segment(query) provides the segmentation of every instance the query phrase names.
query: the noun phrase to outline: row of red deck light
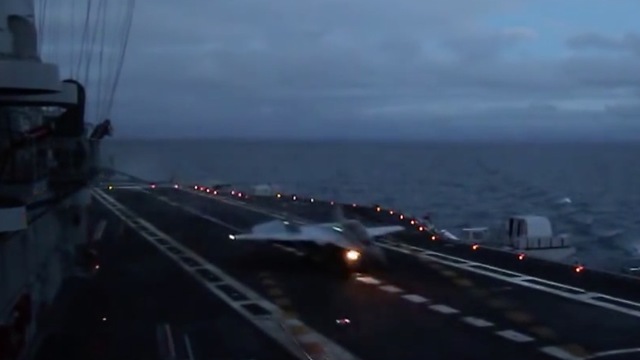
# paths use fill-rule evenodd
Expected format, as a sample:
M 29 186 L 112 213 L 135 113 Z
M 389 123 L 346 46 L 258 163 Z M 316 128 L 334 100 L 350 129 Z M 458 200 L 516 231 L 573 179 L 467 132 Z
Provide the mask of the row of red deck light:
M 219 194 L 217 190 L 212 190 L 207 187 L 196 185 L 194 185 L 194 189 L 215 195 Z M 581 264 L 575 264 L 573 270 L 577 273 L 583 272 L 586 268 Z M 231 190 L 230 195 L 234 196 L 247 198 L 248 196 L 239 191 Z M 522 261 L 526 258 L 526 253 L 518 253 L 516 256 L 517 260 Z M 474 251 L 478 250 L 481 246 L 477 243 L 473 243 L 470 248 Z M 416 229 L 421 232 L 426 231 L 424 226 L 420 225 Z M 300 200 L 297 195 L 291 195 L 291 199 L 294 201 Z M 414 219 L 410 220 L 411 225 L 417 225 L 420 223 Z M 400 213 L 398 216 L 400 220 L 405 220 L 405 215 Z M 383 210 L 380 206 L 376 206 L 376 212 L 382 212 Z M 284 196 L 280 193 L 276 193 L 276 198 L 280 199 Z M 430 239 L 433 241 L 437 240 L 436 235 L 431 235 Z M 390 215 L 394 215 L 394 210 L 386 210 Z M 150 185 L 153 190 L 157 187 L 155 183 Z M 312 203 L 316 202 L 313 197 L 308 200 Z M 179 184 L 174 184 L 174 188 L 179 188 Z M 335 201 L 330 201 L 330 205 L 334 205 Z M 357 204 L 353 203 L 352 207 L 357 207 Z M 111 185 L 108 189 L 112 189 Z
M 207 193 L 211 193 L 215 195 L 219 194 L 217 190 L 212 190 L 207 187 L 198 185 L 194 185 L 192 189 L 199 191 L 203 191 Z M 233 196 L 243 197 L 247 198 L 248 196 L 239 191 L 231 190 L 230 193 Z M 410 221 L 411 225 L 418 225 L 419 223 L 416 219 L 411 219 Z M 291 199 L 294 201 L 300 200 L 297 195 L 291 195 Z M 425 227 L 420 225 L 417 228 L 418 231 L 426 231 Z M 400 213 L 398 216 L 400 220 L 405 220 L 405 215 Z M 382 212 L 383 210 L 380 206 L 376 206 L 376 212 Z M 276 198 L 280 199 L 284 196 L 280 193 L 276 193 Z M 392 210 L 387 210 L 390 216 L 396 213 Z M 150 186 L 153 190 L 158 186 L 152 183 Z M 174 184 L 173 188 L 177 189 L 181 187 L 177 184 Z M 315 198 L 308 198 L 311 203 L 315 202 Z M 358 207 L 358 204 L 352 202 L 352 207 Z M 436 236 L 432 235 L 432 240 L 436 240 Z M 330 201 L 331 206 L 335 204 L 334 201 Z
M 574 273 L 582 273 L 585 269 L 584 265 L 578 263 L 573 266 Z M 522 252 L 516 254 L 516 257 L 518 261 L 524 261 L 526 257 L 526 254 Z M 473 243 L 470 248 L 474 251 L 478 250 L 481 246 L 477 243 Z
M 202 191 L 216 195 L 219 193 L 217 190 L 212 190 L 204 186 L 194 185 L 193 189 L 198 191 Z M 411 225 L 418 225 L 416 229 L 421 232 L 427 231 L 425 227 L 419 224 L 418 220 L 412 219 L 410 221 Z M 248 198 L 248 196 L 242 192 L 231 190 L 230 193 L 233 196 Z M 295 195 L 291 195 L 291 200 L 296 201 L 304 201 L 301 198 L 294 194 Z M 399 220 L 405 220 L 406 216 L 404 214 L 398 213 Z M 281 199 L 285 197 L 282 193 L 278 193 L 275 195 L 277 199 Z M 376 212 L 381 212 L 384 210 L 380 206 L 376 206 Z M 437 240 L 437 235 L 431 235 L 430 238 L 433 241 Z M 388 211 L 389 215 L 393 215 L 396 213 L 392 210 L 385 210 L 383 211 Z M 313 203 L 316 201 L 315 198 L 308 198 L 309 202 Z M 352 207 L 356 208 L 360 205 L 352 202 Z M 334 201 L 330 201 L 331 206 L 335 204 Z M 177 188 L 179 187 L 177 184 L 173 186 Z

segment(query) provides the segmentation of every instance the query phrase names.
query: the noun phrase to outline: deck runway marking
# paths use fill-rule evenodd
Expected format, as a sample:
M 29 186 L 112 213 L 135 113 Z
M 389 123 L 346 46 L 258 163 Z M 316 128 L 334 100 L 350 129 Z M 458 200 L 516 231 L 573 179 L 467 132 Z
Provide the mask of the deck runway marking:
M 381 284 L 381 281 L 376 279 L 372 277 L 366 276 L 357 276 L 355 279 L 366 284 L 378 285 Z
M 403 292 L 403 290 L 395 286 L 391 285 L 386 285 L 378 287 L 382 290 L 391 293 L 396 293 Z
M 319 340 L 315 333 L 307 332 L 309 333 L 302 334 L 298 336 L 297 335 L 297 339 L 300 343 L 305 344 L 319 344 Z
M 558 346 L 547 346 L 539 348 L 541 352 L 558 359 L 565 360 L 581 360 L 585 359 L 584 357 L 575 355 Z
M 312 342 L 308 343 L 303 343 L 302 345 L 306 352 L 310 354 L 313 354 L 317 356 L 325 353 L 324 349 L 322 347 L 319 343 L 315 342 Z
M 444 270 L 440 272 L 442 273 L 441 274 L 448 277 L 456 277 L 457 275 L 457 273 L 453 271 L 449 270 Z
M 191 214 L 201 217 L 219 225 L 226 227 L 238 233 L 245 232 L 245 230 L 223 221 L 214 217 L 208 215 L 200 211 L 189 206 L 167 201 L 167 200 L 161 198 L 156 194 L 145 189 L 138 189 L 139 191 L 144 193 L 160 201 L 179 208 Z
M 292 303 L 291 302 L 288 298 L 283 297 L 279 297 L 279 298 L 274 299 L 274 303 L 281 307 L 291 307 Z
M 415 303 L 422 303 L 429 302 L 429 300 L 419 295 L 415 294 L 405 294 L 407 295 L 402 295 L 402 298 Z
M 561 297 L 615 311 L 636 317 L 640 317 L 640 303 L 638 303 L 598 293 L 587 292 L 586 290 L 547 280 L 530 276 L 480 263 L 476 263 L 471 261 L 425 249 L 425 251 L 419 256 L 422 260 L 427 258 L 439 263 L 465 271 L 469 271 L 513 284 L 556 295 Z M 390 244 L 380 244 L 380 247 L 412 256 L 416 256 L 413 251 L 409 251 L 403 247 L 397 246 Z
M 437 305 L 433 305 L 429 306 L 430 309 L 444 314 L 452 314 L 459 313 L 459 310 L 450 307 L 446 305 L 440 304 L 435 304 Z
M 288 326 L 289 329 L 293 335 L 298 336 L 300 335 L 309 333 L 309 330 L 302 324 L 298 324 L 296 325 L 292 325 Z
M 496 334 L 504 338 L 508 339 L 512 341 L 521 343 L 534 341 L 535 339 L 527 335 L 521 333 L 514 330 L 504 330 L 500 331 L 497 331 Z
M 513 289 L 512 287 L 507 286 L 504 286 L 500 287 L 495 287 L 491 289 L 490 288 L 491 293 L 497 294 L 495 293 L 497 293 L 509 291 Z
M 464 322 L 477 327 L 491 327 L 495 325 L 493 323 L 483 319 L 475 317 L 465 317 L 461 319 Z
M 477 297 L 485 297 L 490 295 L 490 293 L 488 290 L 479 288 L 475 288 L 469 290 L 471 294 Z
M 300 320 L 296 318 L 297 319 L 291 319 L 284 321 L 283 325 L 288 326 L 286 327 L 299 326 L 304 325 Z
M 288 310 L 284 310 L 286 311 L 283 311 L 283 318 L 285 318 L 287 320 L 291 319 L 295 319 L 299 316 L 298 315 L 296 312 Z
M 138 216 L 103 191 L 94 188 L 92 193 L 96 199 L 132 228 L 142 237 L 175 262 L 179 267 L 183 269 L 217 297 L 238 312 L 250 322 L 278 343 L 294 356 L 302 360 L 307 358 L 302 352 L 300 344 L 292 339 L 292 335 L 283 328 L 281 320 L 282 310 L 211 263 L 173 238 L 158 229 L 154 225 Z M 221 282 L 231 285 L 239 292 L 246 296 L 249 300 L 235 301 L 217 287 L 213 285 L 201 274 L 180 261 L 179 257 L 171 252 L 158 241 L 141 231 L 137 224 L 141 224 L 147 231 L 161 238 L 165 242 L 170 243 L 173 248 L 178 249 L 180 253 L 188 255 L 200 264 L 200 268 L 206 268 L 222 280 Z M 357 360 L 358 358 L 346 349 L 307 326 L 315 342 L 322 344 L 323 350 L 329 357 L 342 359 Z M 243 305 L 252 302 L 258 304 L 268 311 L 268 315 L 256 315 L 248 311 Z
M 630 348 L 628 349 L 622 349 L 606 351 L 601 352 L 593 354 L 590 355 L 585 357 L 584 360 L 597 359 L 626 354 L 639 353 L 640 353 L 640 348 Z
M 495 299 L 491 299 L 487 300 L 487 304 L 492 307 L 497 308 L 508 308 L 510 305 L 509 301 L 505 300 L 507 299 L 497 298 L 493 298 Z
M 533 317 L 531 315 L 521 311 L 513 310 L 511 311 L 506 311 L 504 315 L 506 318 L 512 321 L 522 323 L 528 323 L 533 321 Z
M 225 223 L 218 219 L 209 216 L 199 211 L 187 206 L 176 204 L 176 206 L 190 213 L 203 218 L 211 221 L 215 223 L 225 225 L 233 229 L 233 226 Z M 357 277 L 356 280 L 366 283 L 371 284 L 378 285 L 382 283 L 381 281 L 374 278 L 364 276 L 366 277 Z M 393 285 L 385 285 L 380 287 L 381 290 L 392 293 L 396 293 L 403 292 L 403 290 Z M 451 276 L 457 276 L 456 273 L 449 270 L 443 270 Z M 157 195 L 145 190 L 140 190 L 152 196 L 158 198 Z M 273 284 L 273 282 L 266 281 L 271 278 L 267 278 L 263 280 L 263 283 L 268 284 Z M 158 199 L 161 201 L 168 202 L 162 199 Z M 292 249 L 284 247 L 288 250 Z M 238 231 L 240 229 L 234 228 Z M 293 250 L 296 252 L 298 250 Z
M 541 326 L 537 325 L 539 326 L 532 326 L 528 328 L 529 332 L 530 332 L 542 338 L 552 339 L 556 339 L 557 335 L 554 330 L 548 327 L 544 326 Z
M 221 197 L 213 197 L 209 195 L 196 191 L 191 188 L 184 189 L 184 188 L 177 189 L 179 190 L 193 195 L 199 196 L 221 202 L 231 205 L 239 207 L 262 214 L 266 215 L 280 219 L 286 219 L 286 216 L 276 213 L 272 211 L 268 211 L 255 206 L 250 205 L 246 203 L 240 203 L 233 199 L 225 199 Z
M 470 280 L 462 278 L 458 278 L 453 280 L 453 282 L 457 285 L 465 287 L 469 287 L 473 286 L 473 284 Z
M 436 270 L 439 270 L 444 268 L 441 264 L 437 263 L 430 259 L 426 258 L 423 258 L 424 262 L 430 267 Z
M 618 304 L 605 303 L 597 299 L 598 296 L 605 296 L 612 299 L 616 299 L 597 293 L 589 293 L 581 289 L 577 289 L 569 286 L 525 275 L 491 266 L 462 259 L 452 256 L 425 249 L 422 253 L 418 255 L 412 250 L 390 243 L 380 243 L 379 245 L 386 249 L 400 252 L 421 258 L 426 263 L 431 262 L 459 269 L 464 271 L 468 271 L 491 277 L 513 284 L 557 295 L 563 297 L 624 313 L 633 316 L 640 317 L 640 311 L 633 311 L 628 308 L 640 305 L 626 300 L 622 300 L 622 304 L 628 304 L 627 308 Z M 283 214 L 279 214 L 272 211 L 268 211 L 251 206 L 240 204 L 233 200 L 226 200 L 209 196 L 192 191 L 186 190 L 188 193 L 230 205 L 240 207 L 281 219 L 286 218 Z M 297 220 L 301 217 L 295 216 L 295 221 L 302 223 L 309 223 L 306 219 Z M 194 214 L 206 218 L 203 214 Z M 577 290 L 582 292 L 576 296 Z M 532 279 L 541 281 L 531 282 Z M 476 293 L 476 295 L 483 296 L 483 294 Z
M 583 346 L 573 343 L 569 344 L 566 344 L 560 347 L 563 349 L 569 353 L 570 353 L 576 356 L 582 357 L 586 357 L 592 355 L 591 353 L 586 350 Z

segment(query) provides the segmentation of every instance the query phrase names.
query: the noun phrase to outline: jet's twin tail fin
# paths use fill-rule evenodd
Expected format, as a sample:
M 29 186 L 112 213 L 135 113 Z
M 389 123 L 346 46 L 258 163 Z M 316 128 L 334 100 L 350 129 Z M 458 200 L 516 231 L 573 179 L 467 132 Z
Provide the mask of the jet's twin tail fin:
M 333 208 L 333 217 L 334 221 L 338 223 L 342 223 L 346 221 L 347 220 L 344 213 L 342 205 L 338 204 L 335 204 Z

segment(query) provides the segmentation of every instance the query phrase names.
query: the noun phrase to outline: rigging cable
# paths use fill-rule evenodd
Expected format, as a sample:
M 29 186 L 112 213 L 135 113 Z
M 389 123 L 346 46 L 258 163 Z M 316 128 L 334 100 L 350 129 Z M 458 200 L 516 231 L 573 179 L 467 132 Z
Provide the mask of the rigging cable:
M 74 61 L 75 47 L 76 46 L 75 41 L 76 36 L 75 32 L 76 28 L 76 0 L 71 0 L 71 16 L 70 31 L 71 43 L 69 52 L 70 58 L 68 65 L 68 77 L 71 78 L 73 77 L 73 69 L 72 65 Z
M 116 61 L 119 56 L 117 52 L 119 47 L 117 43 L 117 38 L 121 35 L 114 31 L 109 32 L 109 51 L 103 55 L 109 59 L 106 62 L 110 65 L 105 67 L 105 73 L 103 90 L 99 100 L 102 105 L 100 116 L 103 117 L 107 117 L 108 112 L 106 108 L 109 101 L 109 95 L 115 75 L 115 66 Z M 120 7 L 115 7 L 111 12 L 113 18 L 121 20 L 125 19 L 126 3 L 119 2 Z M 117 28 L 113 23 L 111 29 Z M 120 30 L 124 32 L 121 25 Z
M 110 114 L 113 104 L 115 92 L 118 84 L 124 61 L 124 59 L 128 45 L 130 32 L 131 31 L 133 16 L 135 5 L 135 0 L 129 0 L 127 4 L 128 5 L 127 10 L 128 10 L 127 14 L 125 27 L 124 42 L 117 67 L 114 81 L 113 86 L 111 90 L 109 101 L 107 107 L 107 115 L 111 115 Z
M 44 37 L 45 33 L 44 28 L 46 26 L 47 0 L 40 0 L 38 4 L 39 12 L 39 17 L 37 18 L 38 22 L 37 26 L 38 42 L 38 52 L 41 53 L 42 51 Z
M 38 43 L 39 51 L 43 59 L 59 65 L 72 78 L 82 83 L 87 90 L 87 109 L 91 109 L 91 114 L 87 113 L 87 119 L 100 121 L 109 117 L 112 110 L 127 51 L 133 20 L 135 0 L 124 0 L 109 4 L 107 0 L 86 0 L 82 1 L 70 0 L 35 0 L 37 5 Z
M 100 29 L 100 45 L 99 49 L 98 70 L 98 81 L 96 101 L 96 117 L 98 120 L 103 118 L 102 114 L 102 110 L 103 106 L 102 99 L 103 87 L 106 82 L 103 78 L 103 62 L 105 46 L 106 22 L 108 12 L 107 11 L 107 0 L 101 0 L 104 8 L 101 26 Z
M 86 87 L 89 87 L 90 81 L 89 74 L 89 70 L 92 63 L 92 59 L 94 51 L 97 38 L 100 20 L 101 11 L 103 7 L 104 1 L 98 0 L 99 1 L 93 23 L 95 26 L 91 35 L 90 45 L 88 49 L 87 62 L 85 67 L 84 78 L 84 83 Z
M 83 59 L 85 43 L 86 43 L 88 36 L 89 23 L 91 11 L 92 0 L 87 0 L 86 12 L 84 20 L 83 33 L 81 39 L 80 50 L 78 62 L 73 78 L 78 79 L 80 74 L 82 61 Z

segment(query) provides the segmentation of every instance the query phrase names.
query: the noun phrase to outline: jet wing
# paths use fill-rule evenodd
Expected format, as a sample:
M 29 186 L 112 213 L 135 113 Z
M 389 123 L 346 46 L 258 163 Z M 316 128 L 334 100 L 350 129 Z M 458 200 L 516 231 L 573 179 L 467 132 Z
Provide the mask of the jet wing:
M 370 227 L 366 227 L 365 229 L 370 237 L 377 237 L 405 230 L 406 229 L 402 226 L 397 225 L 393 226 L 386 226 Z
M 311 242 L 319 244 L 331 243 L 340 244 L 344 241 L 340 234 L 328 227 L 320 225 L 297 225 L 291 222 L 276 220 L 254 226 L 249 233 L 233 235 L 230 235 L 230 239 L 243 241 L 284 242 Z
M 388 226 L 373 226 L 369 227 L 363 226 L 363 227 L 366 232 L 368 236 L 372 238 L 382 236 L 389 234 L 406 230 L 406 228 L 402 226 L 398 225 L 392 225 Z M 326 223 L 314 225 L 314 227 L 318 227 L 318 228 L 322 227 L 326 229 L 338 229 L 343 227 L 343 224 L 339 222 L 333 223 Z

